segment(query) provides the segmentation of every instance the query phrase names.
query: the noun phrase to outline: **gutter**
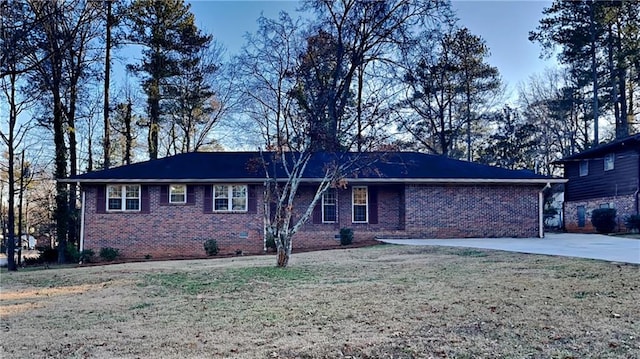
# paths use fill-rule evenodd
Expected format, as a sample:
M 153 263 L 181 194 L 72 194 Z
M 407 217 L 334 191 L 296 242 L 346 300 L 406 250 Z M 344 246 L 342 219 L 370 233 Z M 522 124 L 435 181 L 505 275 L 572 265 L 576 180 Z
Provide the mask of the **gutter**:
M 551 187 L 551 183 L 549 181 L 544 187 L 543 189 L 539 191 L 539 238 L 544 238 L 544 190 Z
M 81 254 L 84 249 L 84 243 L 85 221 L 85 207 L 86 209 L 85 202 L 85 197 L 86 193 L 83 189 L 81 195 L 81 203 L 80 224 L 80 231 L 79 246 L 79 250 Z
M 568 179 L 554 178 L 524 179 L 473 178 L 347 178 L 347 183 L 398 183 L 421 184 L 448 184 L 452 183 L 457 184 L 538 184 L 567 183 Z M 263 183 L 263 179 L 253 178 L 246 178 L 226 179 L 216 178 L 204 179 L 200 178 L 174 179 L 142 179 L 138 178 L 122 179 L 60 179 L 59 182 L 66 183 L 162 183 L 166 184 L 173 183 L 205 184 L 214 183 Z M 319 183 L 327 180 L 324 178 L 302 178 L 303 182 L 310 183 Z M 287 181 L 287 178 L 277 179 L 279 181 Z

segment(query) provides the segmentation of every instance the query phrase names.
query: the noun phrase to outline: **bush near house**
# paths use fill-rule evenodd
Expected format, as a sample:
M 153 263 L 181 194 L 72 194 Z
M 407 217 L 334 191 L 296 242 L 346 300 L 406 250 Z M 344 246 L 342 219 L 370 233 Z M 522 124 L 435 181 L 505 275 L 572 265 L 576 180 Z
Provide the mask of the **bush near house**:
M 591 221 L 597 232 L 602 233 L 612 233 L 616 225 L 616 220 L 615 222 L 616 214 L 616 209 L 610 208 L 599 208 L 592 211 Z
M 628 230 L 632 232 L 636 232 L 640 231 L 640 215 L 630 215 L 625 218 L 625 225 Z
M 350 228 L 342 228 L 340 231 L 340 244 L 344 246 L 344 245 L 348 245 L 352 244 L 353 240 L 353 230 Z
M 219 248 L 216 240 L 214 239 L 210 239 L 204 242 L 204 248 L 207 254 L 207 255 L 212 256 L 217 255 L 219 251 Z
M 120 254 L 118 249 L 116 248 L 108 247 L 104 247 L 100 249 L 99 256 L 104 260 L 108 261 L 112 261 L 117 258 Z
M 266 247 L 268 252 L 270 250 L 274 252 L 277 251 L 277 245 L 276 245 L 274 237 L 272 235 L 268 235 L 266 241 Z

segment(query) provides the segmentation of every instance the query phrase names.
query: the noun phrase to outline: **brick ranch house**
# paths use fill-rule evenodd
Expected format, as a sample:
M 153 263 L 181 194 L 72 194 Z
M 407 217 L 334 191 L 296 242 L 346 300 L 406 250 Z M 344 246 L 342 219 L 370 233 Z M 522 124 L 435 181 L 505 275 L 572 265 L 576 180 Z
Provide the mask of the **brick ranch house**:
M 216 239 L 223 255 L 241 250 L 245 253 L 259 253 L 265 251 L 263 190 L 266 177 L 257 152 L 195 152 L 78 175 L 61 181 L 79 183 L 81 190 L 81 249 L 91 249 L 97 252 L 103 247 L 118 248 L 124 258 L 142 258 L 200 257 L 205 254 L 203 243 L 209 239 Z M 310 249 L 336 245 L 340 228 L 351 228 L 354 232 L 354 242 L 364 242 L 384 237 L 403 238 L 506 237 L 543 237 L 542 190 L 547 185 L 564 181 L 524 171 L 516 171 L 412 152 L 385 153 L 378 162 L 345 178 L 346 186 L 331 189 L 323 195 L 311 218 L 294 237 L 294 249 Z M 293 213 L 302 213 L 311 202 L 318 185 L 318 174 L 327 161 L 318 154 L 309 161 Z
M 596 232 L 590 220 L 592 211 L 598 208 L 615 208 L 617 212 L 617 231 L 625 231 L 624 220 L 629 215 L 640 214 L 639 202 L 640 182 L 640 133 L 627 137 L 618 139 L 607 144 L 603 144 L 557 161 L 564 166 L 564 176 L 568 181 L 565 186 L 564 203 L 563 208 L 565 229 L 570 232 Z

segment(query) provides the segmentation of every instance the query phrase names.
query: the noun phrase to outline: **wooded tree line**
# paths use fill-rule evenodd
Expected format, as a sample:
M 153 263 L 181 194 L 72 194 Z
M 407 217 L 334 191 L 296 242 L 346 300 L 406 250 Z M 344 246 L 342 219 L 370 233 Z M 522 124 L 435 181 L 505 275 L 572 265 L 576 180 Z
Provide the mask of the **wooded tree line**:
M 513 168 L 528 168 L 546 174 L 556 173 L 551 162 L 602 141 L 636 131 L 640 60 L 639 2 L 632 1 L 554 1 L 537 29 L 532 29 L 530 40 L 541 44 L 545 56 L 557 55 L 563 67 L 540 74 L 521 86 L 516 103 L 507 98 L 498 70 L 487 62 L 490 51 L 480 34 L 473 34 L 458 21 L 447 0 L 419 0 L 409 1 L 305 0 L 297 14 L 281 13 L 277 19 L 259 17 L 257 32 L 248 35 L 240 53 L 227 55 L 211 35 L 198 29 L 189 5 L 180 0 L 51 0 L 4 0 L 1 5 L 2 138 L 7 147 L 3 164 L 8 202 L 6 234 L 10 237 L 25 230 L 16 226 L 14 195 L 22 190 L 19 155 L 26 152 L 32 173 L 51 174 L 50 179 L 183 152 L 239 148 L 275 150 L 333 151 L 414 150 Z M 78 188 L 58 182 L 52 209 L 60 261 L 64 261 L 66 243 L 78 243 Z

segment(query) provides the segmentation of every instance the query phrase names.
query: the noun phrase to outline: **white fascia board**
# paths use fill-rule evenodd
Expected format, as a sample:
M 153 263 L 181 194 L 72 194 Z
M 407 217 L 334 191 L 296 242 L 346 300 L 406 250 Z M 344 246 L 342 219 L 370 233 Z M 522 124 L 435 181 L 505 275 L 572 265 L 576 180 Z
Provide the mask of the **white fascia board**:
M 420 184 L 533 184 L 543 184 L 566 183 L 568 179 L 557 178 L 541 179 L 510 179 L 472 178 L 427 178 L 417 179 L 413 178 L 409 179 L 397 178 L 346 178 L 347 183 L 397 183 Z M 65 183 L 168 183 L 264 183 L 266 179 L 247 178 L 227 179 L 214 178 L 208 179 L 135 179 L 91 179 L 77 180 L 63 179 L 58 181 Z M 322 182 L 327 179 L 317 178 L 310 178 L 306 179 L 302 179 L 302 182 L 313 183 L 317 183 Z M 288 180 L 286 178 L 277 178 L 276 180 L 280 182 Z

